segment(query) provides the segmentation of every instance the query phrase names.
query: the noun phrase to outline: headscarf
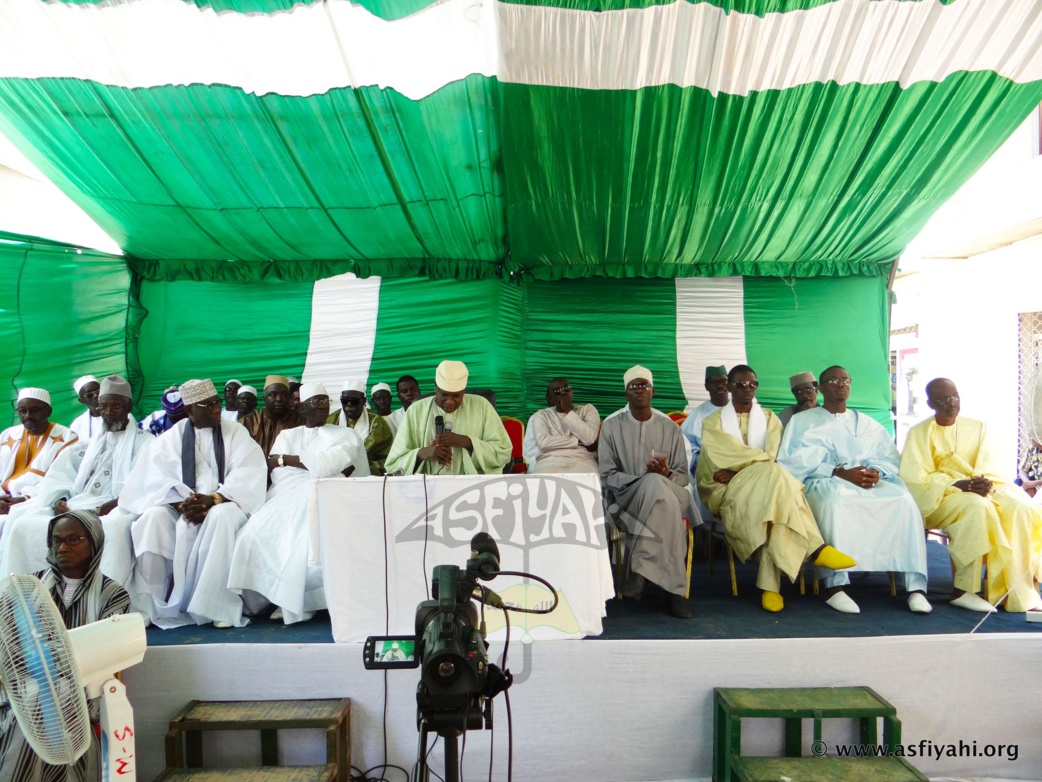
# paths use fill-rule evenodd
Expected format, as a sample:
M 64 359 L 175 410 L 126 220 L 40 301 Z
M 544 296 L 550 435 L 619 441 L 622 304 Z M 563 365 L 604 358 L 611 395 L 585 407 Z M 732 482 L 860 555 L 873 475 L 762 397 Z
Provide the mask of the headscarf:
M 91 558 L 86 572 L 73 597 L 70 607 L 76 605 L 86 593 L 86 607 L 81 624 L 99 620 L 103 602 L 102 597 L 103 577 L 99 570 L 104 544 L 105 537 L 102 525 L 97 514 L 89 509 L 71 510 L 53 517 L 48 524 L 47 533 L 47 559 L 50 569 L 41 575 L 41 580 L 58 606 L 63 605 L 62 595 L 64 588 L 65 577 L 59 567 L 51 541 L 54 528 L 61 519 L 68 517 L 75 519 L 84 527 L 91 550 Z

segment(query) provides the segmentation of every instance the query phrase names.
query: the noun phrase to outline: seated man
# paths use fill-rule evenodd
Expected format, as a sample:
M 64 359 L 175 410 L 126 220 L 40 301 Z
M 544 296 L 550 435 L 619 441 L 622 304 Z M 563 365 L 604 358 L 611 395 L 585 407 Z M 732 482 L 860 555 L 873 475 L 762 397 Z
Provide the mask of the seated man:
M 224 410 L 221 416 L 228 420 L 237 421 L 239 417 L 237 398 L 240 390 L 243 384 L 238 379 L 229 379 L 224 386 Z
M 755 372 L 748 365 L 736 365 L 728 373 L 731 402 L 705 419 L 702 434 L 702 449 L 697 468 L 699 493 L 709 510 L 723 519 L 727 540 L 742 563 L 760 551 L 757 585 L 762 591 L 762 608 L 772 612 L 782 611 L 784 604 L 780 591 L 780 574 L 784 573 L 794 582 L 804 561 L 811 559 L 815 565 L 841 570 L 857 564 L 850 557 L 825 544 L 805 498 L 803 485 L 775 461 L 782 435 L 782 427 L 773 413 L 760 407 L 755 398 L 758 383 Z
M 161 398 L 161 409 L 154 412 L 138 423 L 138 427 L 154 436 L 158 436 L 171 428 L 178 422 L 187 417 L 187 412 L 181 400 L 179 391 L 175 385 L 165 390 Z
M 89 440 L 95 432 L 103 430 L 100 411 L 98 407 L 99 391 L 100 385 L 96 377 L 92 375 L 85 375 L 74 382 L 73 387 L 79 401 L 87 409 L 72 421 L 68 428 L 77 435 L 78 439 L 85 442 Z M 45 569 L 46 565 L 38 569 Z
M 38 486 L 33 499 L 12 508 L 0 539 L 0 573 L 33 573 L 47 568 L 46 530 L 52 518 L 69 510 L 90 510 L 100 517 L 107 540 L 102 561 L 102 573 L 123 586 L 129 581 L 133 564 L 130 528 L 135 516 L 118 507 L 118 498 L 133 467 L 155 440 L 152 436 L 133 425 L 131 420 L 132 396 L 130 384 L 123 378 L 112 374 L 100 384 L 100 405 L 102 428 L 91 438 L 63 450 Z
M 681 430 L 687 440 L 691 456 L 689 472 L 693 480 L 695 479 L 698 459 L 702 448 L 701 436 L 704 419 L 727 404 L 729 399 L 727 371 L 725 366 L 706 366 L 704 387 L 709 394 L 709 399 L 694 408 L 681 425 Z M 712 521 L 712 515 L 695 491 L 695 498 L 701 520 L 707 522 Z
M 369 411 L 366 405 L 365 383 L 361 381 L 349 380 L 344 385 L 340 396 L 341 410 L 330 415 L 327 420 L 328 423 L 352 428 L 364 443 L 369 463 L 370 475 L 383 475 L 385 471 L 384 464 L 395 436 L 384 418 Z
M 402 375 L 396 383 L 396 394 L 403 407 L 392 412 L 386 419 L 395 435 L 409 407 L 421 395 L 416 378 L 410 375 Z
M 46 390 L 38 388 L 23 388 L 18 393 L 16 411 L 21 423 L 0 432 L 0 515 L 7 515 L 10 508 L 34 495 L 38 486 L 60 453 L 79 438 L 67 427 L 48 421 L 52 411 L 49 394 Z
M 876 421 L 847 407 L 851 387 L 849 374 L 840 366 L 832 366 L 820 375 L 824 404 L 795 415 L 784 431 L 777 461 L 806 486 L 806 497 L 825 541 L 857 558 L 857 565 L 842 572 L 822 570 L 827 605 L 843 613 L 860 613 L 857 605 L 846 591 L 851 571 L 897 572 L 908 594 L 908 606 L 915 613 L 929 613 L 932 609 L 926 598 L 927 578 L 926 550 L 921 517 L 914 500 L 899 477 L 900 457 L 889 433 Z
M 190 416 L 157 439 L 131 472 L 120 498 L 121 508 L 140 515 L 131 528 L 136 559 L 129 591 L 133 607 L 161 628 L 213 622 L 215 627 L 245 626 L 240 595 L 228 588 L 227 579 L 236 533 L 263 503 L 268 475 L 263 452 L 244 427 L 221 418 L 221 401 L 211 380 L 189 380 L 178 389 Z
M 391 415 L 391 390 L 389 385 L 385 383 L 377 383 L 371 389 L 370 399 L 374 412 L 386 420 Z
M 623 596 L 640 600 L 647 580 L 656 584 L 668 593 L 667 612 L 678 618 L 691 618 L 693 613 L 684 596 L 687 585 L 685 562 L 687 550 L 686 519 L 696 519 L 696 510 L 690 490 L 685 448 L 679 427 L 666 416 L 656 413 L 652 406 L 654 393 L 652 372 L 644 367 L 634 366 L 624 374 L 624 386 L 628 406 L 605 420 L 600 436 L 598 455 L 606 509 L 611 520 L 624 535 L 626 547 L 625 577 L 622 588 Z
M 599 471 L 596 443 L 599 435 L 600 421 L 598 411 L 591 403 L 573 407 L 573 389 L 565 378 L 555 378 L 550 381 L 546 393 L 547 408 L 538 411 L 530 417 L 525 433 L 524 454 L 530 473 L 595 473 Z
M 957 388 L 951 380 L 939 377 L 926 385 L 927 404 L 936 414 L 911 428 L 906 438 L 900 474 L 915 499 L 928 527 L 944 529 L 950 537 L 949 554 L 955 567 L 952 605 L 986 613 L 1005 598 L 1008 612 L 1022 612 L 1042 608 L 1036 581 L 1042 572 L 1042 510 L 1022 490 L 1001 480 L 1001 462 L 982 422 L 960 416 L 961 406 Z M 986 600 L 979 597 L 982 562 L 987 557 Z
M 387 458 L 387 472 L 450 474 L 480 474 L 501 472 L 511 457 L 511 442 L 500 418 L 487 400 L 477 395 L 465 394 L 469 374 L 466 365 L 457 361 L 441 361 L 436 370 L 434 395 L 412 403 L 399 429 Z
M 276 375 L 270 375 L 265 379 L 264 393 L 265 409 L 256 410 L 242 418 L 239 423 L 245 427 L 267 456 L 278 434 L 284 430 L 302 426 L 304 422 L 303 416 L 293 407 L 289 379 Z
M 789 377 L 791 391 L 796 400 L 796 404 L 788 406 L 780 411 L 778 415 L 779 421 L 783 427 L 787 426 L 792 416 L 799 412 L 819 407 L 818 398 L 819 385 L 812 372 L 806 371 Z
M 249 385 L 244 385 L 239 388 L 236 401 L 237 413 L 235 420 L 240 423 L 244 418 L 252 413 L 256 410 L 258 403 L 258 397 L 257 390 L 253 387 Z
M 264 504 L 237 534 L 228 582 L 229 588 L 241 594 L 250 613 L 258 613 L 271 602 L 279 607 L 270 618 L 289 624 L 312 619 L 315 611 L 326 608 L 317 532 L 309 526 L 309 508 L 315 479 L 339 476 L 367 477 L 369 470 L 363 443 L 354 430 L 325 423 L 331 403 L 323 385 L 306 383 L 300 389 L 305 426 L 283 431 L 277 438 L 267 462 L 272 481 Z

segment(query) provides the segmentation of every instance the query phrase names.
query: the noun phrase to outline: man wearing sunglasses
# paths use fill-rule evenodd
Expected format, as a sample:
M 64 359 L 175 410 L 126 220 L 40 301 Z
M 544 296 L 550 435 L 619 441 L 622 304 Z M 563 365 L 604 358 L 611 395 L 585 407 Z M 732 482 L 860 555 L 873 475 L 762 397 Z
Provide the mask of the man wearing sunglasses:
M 784 408 L 778 414 L 779 421 L 783 427 L 787 426 L 791 418 L 798 412 L 818 407 L 818 397 L 819 385 L 812 372 L 807 371 L 791 376 L 789 380 L 791 391 L 796 400 L 796 404 Z
M 762 591 L 761 604 L 766 611 L 777 612 L 785 608 L 779 586 L 782 572 L 794 582 L 803 563 L 810 559 L 815 565 L 841 570 L 857 564 L 851 557 L 825 544 L 803 492 L 803 485 L 775 461 L 783 434 L 781 424 L 771 411 L 761 408 L 755 399 L 758 382 L 756 374 L 748 365 L 736 365 L 728 375 L 731 401 L 703 423 L 702 452 L 697 466 L 698 491 L 709 510 L 722 518 L 728 542 L 743 563 L 759 551 L 760 557 L 757 585 Z
M 688 487 L 690 481 L 683 436 L 675 423 L 652 407 L 654 392 L 652 373 L 642 366 L 634 366 L 624 374 L 624 387 L 628 406 L 608 417 L 601 430 L 598 457 L 606 508 L 613 522 L 625 536 L 627 573 L 622 586 L 623 596 L 638 600 L 642 597 L 646 581 L 656 584 L 667 593 L 666 611 L 676 618 L 688 619 L 694 616 L 685 596 L 687 584 L 685 560 L 687 545 L 685 518 L 697 525 L 696 507 Z
M 911 495 L 899 477 L 900 457 L 889 433 L 877 421 L 848 407 L 852 381 L 844 367 L 832 366 L 822 372 L 819 380 L 825 404 L 794 416 L 784 432 L 777 460 L 806 486 L 806 497 L 825 540 L 856 557 L 858 565 L 843 571 L 821 570 L 827 605 L 842 613 L 860 613 L 860 609 L 847 592 L 850 571 L 896 573 L 908 594 L 907 603 L 913 613 L 929 613 L 932 609 L 925 595 L 927 587 L 927 568 L 925 542 L 920 514 Z
M 551 380 L 546 391 L 547 408 L 537 411 L 529 420 L 525 433 L 524 455 L 532 473 L 598 473 L 596 447 L 600 424 L 599 414 L 593 404 L 573 405 L 573 390 L 566 378 L 559 377 Z
M 1014 612 L 1042 610 L 1036 579 L 1042 576 L 1042 510 L 1021 489 L 1001 479 L 1002 462 L 989 437 L 985 423 L 961 416 L 961 399 L 953 381 L 939 377 L 926 385 L 927 403 L 936 415 L 912 427 L 906 438 L 900 474 L 915 499 L 928 528 L 943 528 L 950 537 L 949 553 L 955 568 L 951 605 L 987 613 L 1005 598 L 1006 611 Z M 982 563 L 987 557 L 987 579 L 985 597 L 980 597 Z

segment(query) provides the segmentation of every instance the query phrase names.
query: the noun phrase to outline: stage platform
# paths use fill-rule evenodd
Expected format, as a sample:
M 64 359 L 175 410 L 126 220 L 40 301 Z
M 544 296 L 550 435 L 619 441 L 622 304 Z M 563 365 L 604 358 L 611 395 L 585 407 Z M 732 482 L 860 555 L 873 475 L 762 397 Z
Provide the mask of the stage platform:
M 900 596 L 891 599 L 885 577 L 871 576 L 855 583 L 851 593 L 863 608 L 859 616 L 845 616 L 828 609 L 819 598 L 788 587 L 786 610 L 774 616 L 759 609 L 753 566 L 739 567 L 739 598 L 731 597 L 725 559 L 718 557 L 713 579 L 707 578 L 704 560 L 696 563 L 692 622 L 666 617 L 653 593 L 640 603 L 610 601 L 603 636 L 582 641 L 511 642 L 509 666 L 516 676 L 512 696 L 516 780 L 521 781 L 586 780 L 618 781 L 708 779 L 712 756 L 711 704 L 713 687 L 791 687 L 868 685 L 896 705 L 904 726 L 904 741 L 944 755 L 912 760 L 931 779 L 1042 779 L 1042 745 L 1035 738 L 1042 719 L 1042 697 L 1035 678 L 1042 651 L 1042 625 L 1027 624 L 1022 615 L 975 615 L 943 604 L 951 580 L 946 552 L 933 542 L 929 545 L 932 615 L 911 615 Z M 143 663 L 124 674 L 137 722 L 140 779 L 152 779 L 163 767 L 163 740 L 168 720 L 190 699 L 353 697 L 352 731 L 354 764 L 363 769 L 383 762 L 386 734 L 388 761 L 409 768 L 416 758 L 415 695 L 418 671 L 365 672 L 359 644 L 333 644 L 327 617 L 289 628 L 262 619 L 240 631 L 201 627 L 148 631 L 149 649 Z M 227 735 L 205 743 L 206 758 L 221 765 L 244 765 L 259 757 L 259 738 L 248 733 L 234 740 Z M 284 763 L 319 762 L 325 749 L 320 733 L 293 732 L 283 740 Z M 464 755 L 464 779 L 487 779 L 492 733 L 470 732 Z M 775 755 L 782 747 L 781 726 L 756 720 L 745 729 L 744 751 Z M 501 695 L 496 704 L 494 780 L 506 779 L 506 710 Z M 827 724 L 825 738 L 828 745 L 856 743 L 856 725 L 843 720 Z M 999 745 L 1016 745 L 1017 760 L 985 755 Z M 441 770 L 440 748 L 431 754 L 434 769 Z

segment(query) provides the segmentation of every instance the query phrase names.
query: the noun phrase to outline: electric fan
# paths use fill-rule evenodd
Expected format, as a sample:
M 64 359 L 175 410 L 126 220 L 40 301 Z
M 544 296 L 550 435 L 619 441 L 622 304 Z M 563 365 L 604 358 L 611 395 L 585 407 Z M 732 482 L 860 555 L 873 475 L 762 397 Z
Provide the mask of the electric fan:
M 42 582 L 33 575 L 15 574 L 0 581 L 0 680 L 25 739 L 43 761 L 54 765 L 71 764 L 89 748 L 91 730 L 86 699 L 101 697 L 101 779 L 136 780 L 132 711 L 122 684 L 113 674 L 141 662 L 146 645 L 143 617 L 138 614 L 119 615 L 69 631 Z

